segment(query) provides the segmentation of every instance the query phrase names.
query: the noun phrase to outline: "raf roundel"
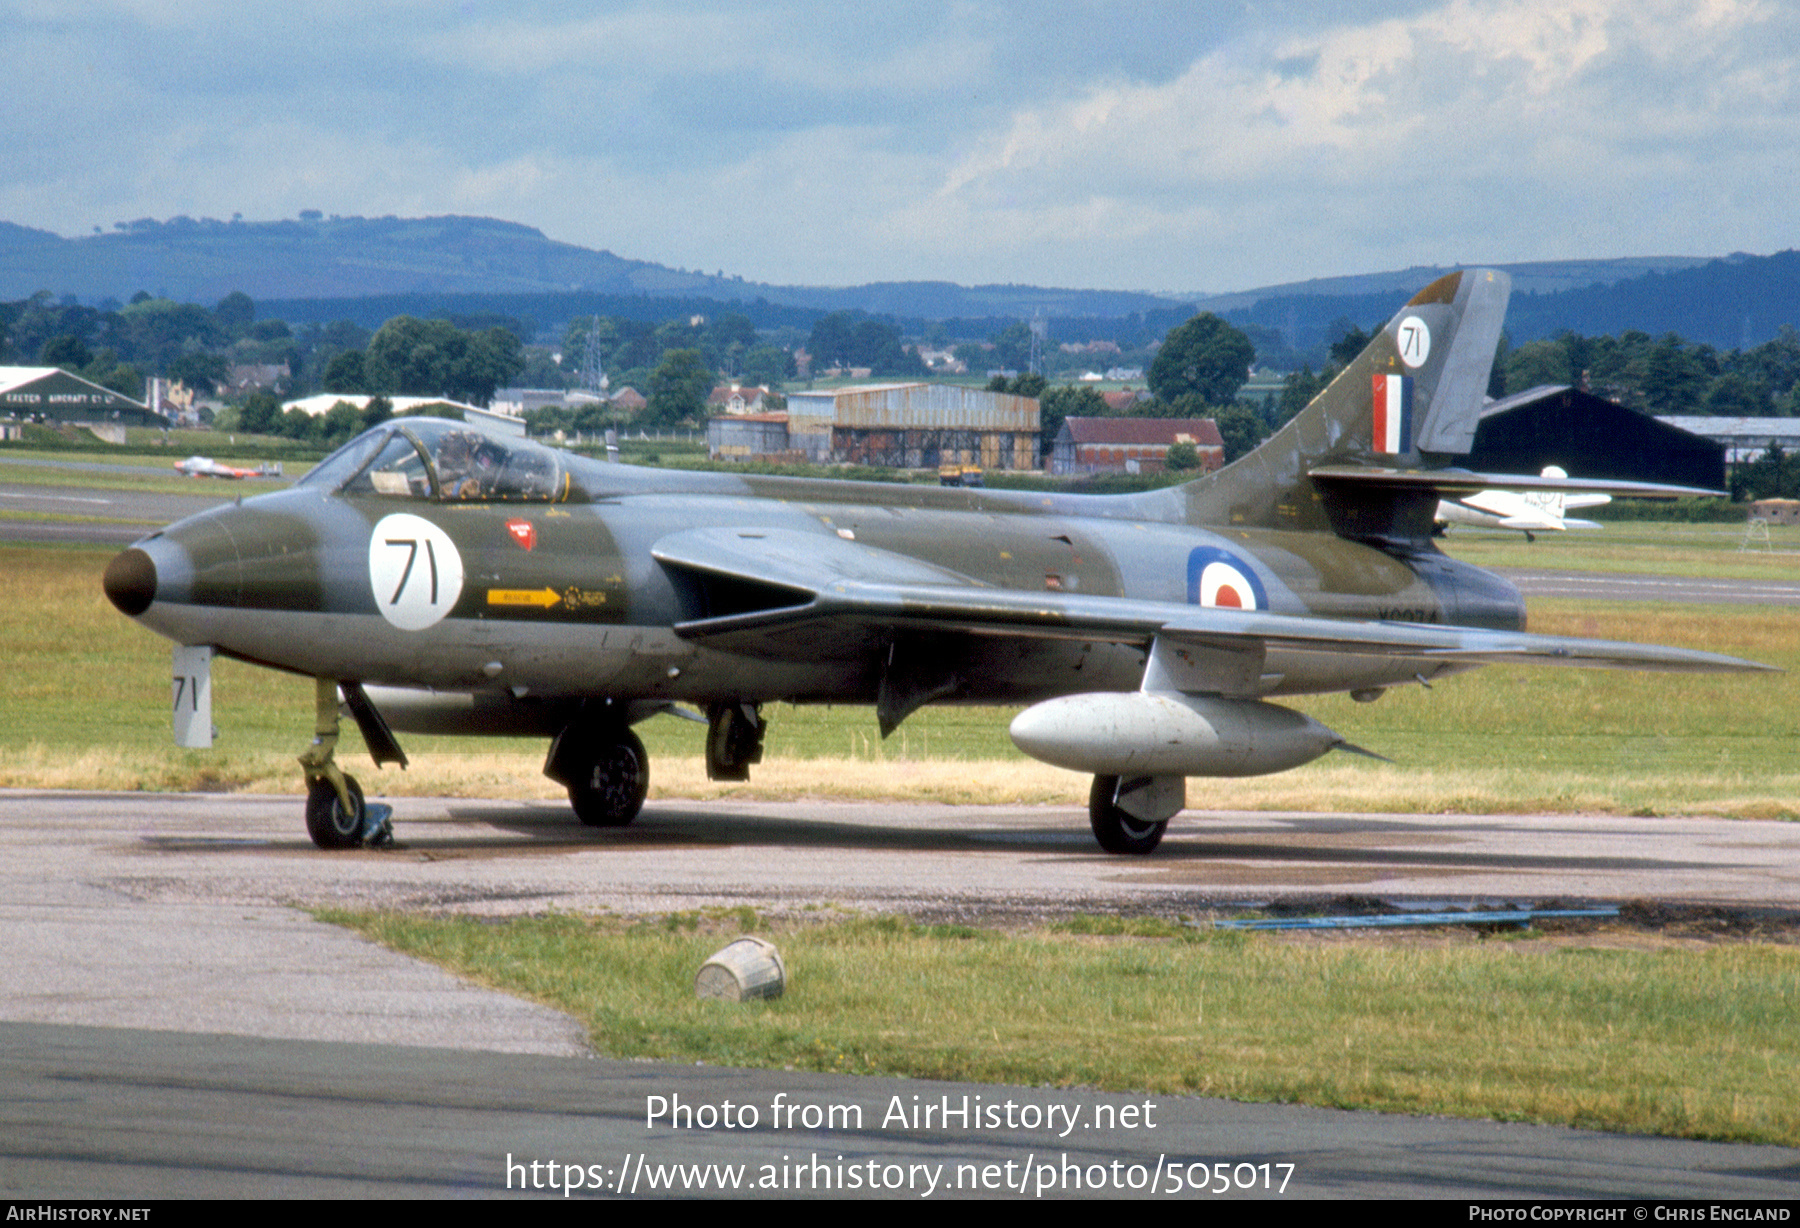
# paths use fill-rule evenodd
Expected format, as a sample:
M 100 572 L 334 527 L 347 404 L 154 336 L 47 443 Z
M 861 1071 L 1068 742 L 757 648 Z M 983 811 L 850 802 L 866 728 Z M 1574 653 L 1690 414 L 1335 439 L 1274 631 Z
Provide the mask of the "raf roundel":
M 1188 561 L 1188 602 L 1202 606 L 1250 610 L 1267 610 L 1268 606 L 1266 590 L 1252 568 L 1230 552 L 1212 547 L 1198 547 L 1191 552 Z
M 372 532 L 369 547 L 369 576 L 375 602 L 383 617 L 395 627 L 409 631 L 425 630 L 445 617 L 461 595 L 464 578 L 463 562 L 452 540 L 440 527 L 419 516 L 398 512 L 380 519 Z

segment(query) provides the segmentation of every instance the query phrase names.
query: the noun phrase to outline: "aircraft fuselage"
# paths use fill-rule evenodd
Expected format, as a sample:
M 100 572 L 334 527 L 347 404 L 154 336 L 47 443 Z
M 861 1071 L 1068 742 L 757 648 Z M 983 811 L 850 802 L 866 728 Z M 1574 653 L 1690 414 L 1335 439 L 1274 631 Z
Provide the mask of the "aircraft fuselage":
M 139 545 L 154 565 L 154 600 L 139 617 L 177 643 L 210 643 L 226 654 L 304 674 L 352 678 L 379 685 L 555 696 L 606 694 L 640 699 L 872 703 L 879 679 L 873 644 L 852 643 L 762 657 L 693 645 L 672 628 L 718 612 L 719 592 L 701 591 L 655 561 L 650 548 L 671 533 L 706 527 L 784 531 L 901 555 L 999 589 L 1244 608 L 1339 618 L 1521 629 L 1524 605 L 1510 584 L 1431 551 L 1398 557 L 1367 545 L 1305 533 L 1258 529 L 1214 530 L 1080 513 L 1082 498 L 912 488 L 869 483 L 782 483 L 605 466 L 635 484 L 675 487 L 561 505 L 436 502 L 341 496 L 303 487 L 190 517 Z M 979 636 L 937 635 L 936 652 L 971 658 L 946 702 L 1025 703 L 1076 691 L 1134 690 L 1143 676 L 1145 653 L 1138 646 L 1023 637 L 998 654 Z M 1268 695 L 1345 690 L 1411 680 L 1418 665 L 1338 654 L 1284 653 L 1270 657 Z

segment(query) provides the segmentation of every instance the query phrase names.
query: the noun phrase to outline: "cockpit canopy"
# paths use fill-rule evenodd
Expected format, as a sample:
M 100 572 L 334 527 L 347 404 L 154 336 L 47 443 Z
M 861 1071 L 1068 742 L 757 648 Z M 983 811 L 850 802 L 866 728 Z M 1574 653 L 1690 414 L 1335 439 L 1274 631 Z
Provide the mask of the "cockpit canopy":
M 588 495 L 574 480 L 560 452 L 521 438 L 503 437 L 466 423 L 411 416 L 379 426 L 352 440 L 315 467 L 298 485 L 351 495 L 450 502 L 586 502 Z

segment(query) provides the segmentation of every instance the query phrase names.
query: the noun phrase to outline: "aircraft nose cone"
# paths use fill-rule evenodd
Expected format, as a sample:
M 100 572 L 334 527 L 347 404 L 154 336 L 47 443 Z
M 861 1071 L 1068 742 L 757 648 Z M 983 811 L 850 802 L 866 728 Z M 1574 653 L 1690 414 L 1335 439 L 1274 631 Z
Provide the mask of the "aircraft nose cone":
M 153 561 L 145 551 L 134 547 L 121 552 L 107 567 L 103 579 L 103 587 L 110 601 L 125 615 L 135 617 L 143 613 L 154 601 L 157 588 L 157 572 Z

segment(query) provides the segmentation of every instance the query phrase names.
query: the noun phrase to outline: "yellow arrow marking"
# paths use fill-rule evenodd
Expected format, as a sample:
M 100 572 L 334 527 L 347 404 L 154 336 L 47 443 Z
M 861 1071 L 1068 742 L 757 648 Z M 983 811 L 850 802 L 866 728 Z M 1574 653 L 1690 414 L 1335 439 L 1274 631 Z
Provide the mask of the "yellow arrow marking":
M 487 604 L 491 606 L 539 606 L 546 609 L 559 603 L 562 598 L 553 590 L 547 588 L 540 590 L 487 590 Z

